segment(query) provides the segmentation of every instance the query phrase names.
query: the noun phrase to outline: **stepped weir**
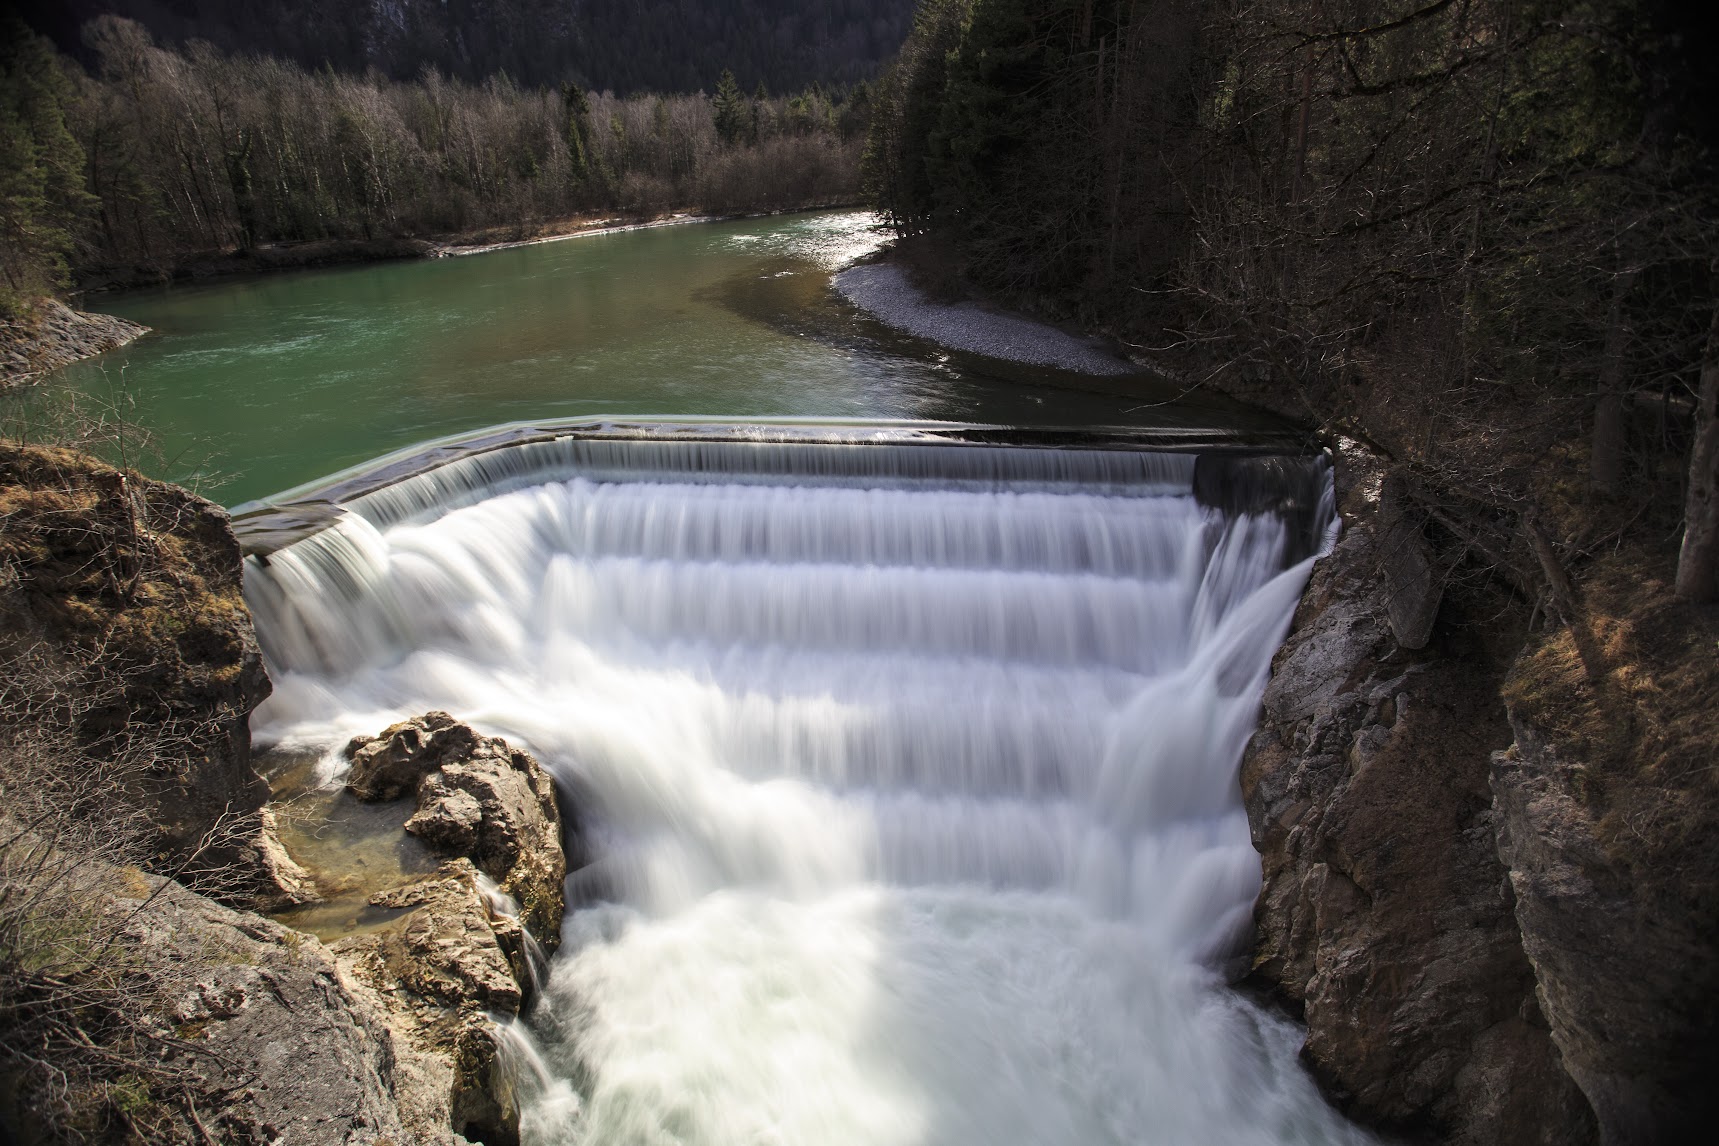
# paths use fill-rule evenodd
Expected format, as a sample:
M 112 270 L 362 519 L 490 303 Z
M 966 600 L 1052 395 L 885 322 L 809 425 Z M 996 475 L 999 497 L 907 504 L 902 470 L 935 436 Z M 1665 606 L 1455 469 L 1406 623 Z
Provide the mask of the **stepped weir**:
M 533 750 L 577 802 L 595 863 L 572 877 L 566 939 L 532 1020 L 509 1032 L 522 1065 L 528 1142 L 846 1144 L 1326 1143 L 1367 1141 L 1332 1112 L 1296 1062 L 1297 1030 L 1225 986 L 1226 964 L 1245 946 L 1259 873 L 1235 779 L 1272 658 L 1334 520 L 1328 462 L 1304 440 L 1191 431 L 1065 431 L 940 423 L 587 421 L 501 428 L 415 449 L 236 511 L 251 602 L 277 691 L 255 718 L 259 739 L 328 748 L 396 718 L 439 707 Z

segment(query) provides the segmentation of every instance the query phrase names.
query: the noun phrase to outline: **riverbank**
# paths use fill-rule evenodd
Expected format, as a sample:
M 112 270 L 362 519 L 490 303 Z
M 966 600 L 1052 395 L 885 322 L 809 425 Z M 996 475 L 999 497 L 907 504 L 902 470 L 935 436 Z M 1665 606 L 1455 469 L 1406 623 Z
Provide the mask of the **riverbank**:
M 149 327 L 115 316 L 77 311 L 54 299 L 42 299 L 19 318 L 0 320 L 0 389 L 23 383 L 49 370 L 123 346 L 149 332 Z
M 1092 375 L 1119 375 L 1136 373 L 1140 368 L 1108 350 L 1098 339 L 1079 337 L 1051 325 L 969 299 L 952 302 L 940 301 L 916 285 L 907 269 L 892 262 L 872 262 L 851 267 L 834 275 L 833 286 L 848 301 L 892 328 L 955 350 L 1029 365 L 1054 367 Z
M 474 255 L 565 240 L 687 224 L 770 217 L 856 206 L 848 200 L 800 205 L 786 210 L 727 214 L 686 211 L 659 213 L 576 216 L 544 223 L 524 223 L 427 236 L 410 236 L 375 239 L 331 239 L 257 244 L 251 247 L 194 252 L 166 260 L 127 264 L 97 264 L 75 269 L 76 289 L 86 294 L 160 286 L 172 283 L 353 264 Z

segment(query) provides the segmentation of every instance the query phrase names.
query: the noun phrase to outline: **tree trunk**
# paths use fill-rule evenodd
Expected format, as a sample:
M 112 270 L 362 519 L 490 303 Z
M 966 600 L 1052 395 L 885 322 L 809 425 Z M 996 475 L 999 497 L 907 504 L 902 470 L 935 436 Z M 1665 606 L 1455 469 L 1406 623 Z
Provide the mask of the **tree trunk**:
M 1685 512 L 1685 526 L 1676 581 L 1676 594 L 1694 603 L 1719 603 L 1719 306 L 1716 306 L 1705 345 L 1696 404 L 1695 440 L 1692 448 Z
M 1635 276 L 1633 272 L 1623 272 L 1614 276 L 1601 369 L 1600 384 L 1590 455 L 1590 479 L 1593 490 L 1608 496 L 1617 496 L 1622 490 L 1627 448 L 1624 385 L 1624 353 L 1627 335 L 1623 314 L 1623 301 Z
M 1606 675 L 1606 665 L 1602 649 L 1587 621 L 1575 586 L 1557 555 L 1552 541 L 1540 523 L 1537 513 L 1530 511 L 1523 514 L 1523 522 L 1531 548 L 1540 564 L 1548 586 L 1552 611 L 1568 625 L 1588 683 L 1599 686 Z

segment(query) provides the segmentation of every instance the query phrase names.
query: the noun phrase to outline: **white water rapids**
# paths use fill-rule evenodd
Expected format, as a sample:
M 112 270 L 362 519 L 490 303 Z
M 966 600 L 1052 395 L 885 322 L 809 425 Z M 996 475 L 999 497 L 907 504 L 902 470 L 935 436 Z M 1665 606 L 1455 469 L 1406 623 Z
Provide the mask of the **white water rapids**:
M 576 793 L 598 862 L 569 881 L 582 894 L 535 1015 L 511 1034 L 526 1079 L 528 1143 L 832 1146 L 1057 1146 L 1369 1142 L 1331 1111 L 1295 1059 L 1300 1032 L 1225 987 L 1219 965 L 1245 941 L 1259 874 L 1235 777 L 1269 666 L 1307 576 L 1277 515 L 1228 516 L 1194 501 L 1189 460 L 1152 482 L 1033 474 L 955 481 L 830 476 L 550 481 L 380 529 L 359 513 L 251 568 L 248 584 L 276 687 L 254 724 L 260 740 L 326 746 L 436 707 L 528 746 Z

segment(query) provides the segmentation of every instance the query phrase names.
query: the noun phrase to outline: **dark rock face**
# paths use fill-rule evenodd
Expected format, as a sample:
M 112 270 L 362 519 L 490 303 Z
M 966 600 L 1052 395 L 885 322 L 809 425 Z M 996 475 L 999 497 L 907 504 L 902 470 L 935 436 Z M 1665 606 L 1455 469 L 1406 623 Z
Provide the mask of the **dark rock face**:
M 170 883 L 152 881 L 140 889 L 138 902 L 118 901 L 115 912 L 127 915 L 123 935 L 156 968 L 187 968 L 177 996 L 166 1001 L 165 1029 L 176 1036 L 180 1047 L 164 1065 L 188 1070 L 196 1081 L 192 1107 L 203 1123 L 198 1141 L 303 1143 L 307 1146 L 342 1146 L 409 1141 L 394 1096 L 395 1043 L 376 1012 L 348 990 L 329 951 L 314 939 L 252 915 L 233 911 Z M 146 907 L 137 905 L 153 891 Z
M 1431 1133 L 1447 1142 L 1577 1144 L 1595 1141 L 1594 1121 L 1581 1093 L 1565 1073 L 1535 997 L 1534 976 L 1516 930 L 1511 891 L 1495 846 L 1488 754 L 1509 740 L 1491 671 L 1460 649 L 1407 653 L 1393 634 L 1390 591 L 1381 571 L 1378 473 L 1365 458 L 1350 455 L 1338 470 L 1344 531 L 1335 551 L 1318 564 L 1264 698 L 1262 720 L 1243 761 L 1242 787 L 1265 878 L 1258 904 L 1254 976 L 1303 1012 L 1309 1030 L 1304 1055 L 1333 1096 L 1354 1115 L 1378 1126 Z
M 1496 797 L 1498 850 L 1508 867 L 1523 942 L 1539 983 L 1539 999 L 1567 1068 L 1593 1105 L 1606 1146 L 1708 1141 L 1716 1108 L 1712 1079 L 1714 938 L 1703 930 L 1701 914 L 1655 901 L 1682 877 L 1676 870 L 1634 873 L 1615 847 L 1607 847 L 1592 803 L 1581 796 L 1582 768 L 1531 727 L 1517 719 L 1515 744 L 1493 757 L 1492 787 Z
M 196 883 L 205 872 L 220 874 L 201 883 L 226 902 L 272 909 L 313 898 L 307 881 L 280 849 L 264 812 L 269 789 L 251 765 L 248 714 L 269 695 L 270 685 L 242 593 L 240 553 L 225 510 L 178 487 L 126 474 L 70 451 L 0 445 L 0 657 L 32 657 L 38 680 L 19 683 L 21 693 L 58 690 L 52 709 L 63 716 L 60 734 L 94 757 L 115 761 L 128 754 L 141 760 L 124 781 L 126 793 L 154 828 L 152 869 Z

